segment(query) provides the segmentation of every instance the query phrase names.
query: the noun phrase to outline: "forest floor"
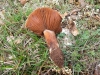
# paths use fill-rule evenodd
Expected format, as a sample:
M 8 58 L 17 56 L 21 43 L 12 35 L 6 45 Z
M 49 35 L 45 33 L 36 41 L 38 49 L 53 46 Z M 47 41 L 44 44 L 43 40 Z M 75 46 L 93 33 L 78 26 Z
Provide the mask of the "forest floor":
M 28 0 L 27 2 L 21 3 L 17 0 L 2 0 L 4 1 L 0 1 L 0 75 L 100 75 L 100 71 L 99 73 L 100 67 L 100 3 L 94 3 L 93 0 L 85 0 L 88 2 L 85 2 L 86 3 L 84 7 L 84 3 L 73 2 L 71 3 L 66 1 L 66 3 L 62 2 L 64 1 L 55 2 L 49 1 L 45 2 L 45 0 L 42 1 L 44 2 L 40 2 L 37 0 Z M 70 16 L 76 24 L 76 26 L 79 32 L 79 35 L 75 36 L 74 36 L 70 34 L 66 35 L 62 33 L 58 35 L 58 40 L 60 44 L 61 50 L 63 51 L 65 59 L 65 63 L 64 66 L 66 67 L 66 71 L 68 71 L 68 74 L 60 74 L 62 73 L 57 66 L 55 66 L 49 57 L 48 48 L 43 37 L 39 37 L 35 34 L 28 30 L 24 28 L 25 22 L 28 16 L 34 9 L 38 8 L 39 7 L 50 7 L 58 11 L 64 16 L 65 16 L 69 13 L 70 13 L 69 17 Z M 67 40 L 71 43 L 70 45 L 62 43 L 64 42 L 64 37 L 66 37 L 70 40 Z M 66 17 L 63 17 L 63 19 L 62 23 L 65 24 L 67 19 Z M 22 0 L 20 1 L 25 1 L 23 0 Z

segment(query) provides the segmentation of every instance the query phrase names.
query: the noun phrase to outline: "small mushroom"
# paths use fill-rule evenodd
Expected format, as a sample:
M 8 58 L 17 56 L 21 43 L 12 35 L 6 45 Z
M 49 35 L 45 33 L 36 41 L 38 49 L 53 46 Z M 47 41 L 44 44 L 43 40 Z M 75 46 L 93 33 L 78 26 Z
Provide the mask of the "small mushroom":
M 44 36 L 45 38 L 45 40 L 48 46 L 49 50 L 50 57 L 59 68 L 63 68 L 64 63 L 64 59 L 63 54 L 59 47 L 59 45 L 57 41 L 56 34 L 60 33 L 62 31 L 61 24 L 62 19 L 58 12 L 50 8 L 44 7 L 42 8 L 38 8 L 30 14 L 26 21 L 26 22 L 25 26 L 30 30 L 34 32 L 36 34 L 40 36 Z

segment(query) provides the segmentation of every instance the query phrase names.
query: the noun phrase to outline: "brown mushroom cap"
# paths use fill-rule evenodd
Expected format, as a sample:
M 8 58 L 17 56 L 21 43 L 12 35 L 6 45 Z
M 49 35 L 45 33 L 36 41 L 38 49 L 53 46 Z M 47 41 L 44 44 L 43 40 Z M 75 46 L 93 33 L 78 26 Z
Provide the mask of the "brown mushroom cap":
M 57 11 L 50 8 L 45 7 L 43 8 L 39 8 L 32 12 L 29 16 L 26 22 L 26 27 L 32 31 L 36 34 L 41 35 L 43 35 L 43 31 L 46 29 L 54 31 L 56 33 L 60 33 L 62 29 L 61 27 L 61 23 L 62 19 L 58 12 Z

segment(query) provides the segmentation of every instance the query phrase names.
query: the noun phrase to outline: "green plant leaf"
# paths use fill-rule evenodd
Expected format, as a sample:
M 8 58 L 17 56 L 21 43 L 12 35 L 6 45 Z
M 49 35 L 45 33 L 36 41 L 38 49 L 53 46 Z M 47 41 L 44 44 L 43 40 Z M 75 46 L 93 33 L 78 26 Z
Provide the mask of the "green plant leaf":
M 84 31 L 83 36 L 82 34 L 82 39 L 89 39 L 90 34 L 89 31 Z

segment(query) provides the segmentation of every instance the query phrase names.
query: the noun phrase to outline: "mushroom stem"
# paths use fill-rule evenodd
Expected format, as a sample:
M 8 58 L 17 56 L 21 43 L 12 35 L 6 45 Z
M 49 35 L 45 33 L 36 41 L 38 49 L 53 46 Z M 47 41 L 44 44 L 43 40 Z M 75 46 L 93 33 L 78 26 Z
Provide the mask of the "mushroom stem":
M 59 45 L 57 41 L 56 36 L 54 32 L 55 31 L 47 30 L 48 29 L 44 30 L 43 34 L 44 33 L 45 40 L 49 48 L 49 51 L 50 57 L 56 65 L 60 68 L 62 68 L 64 64 L 64 59 L 63 54 L 59 47 Z

